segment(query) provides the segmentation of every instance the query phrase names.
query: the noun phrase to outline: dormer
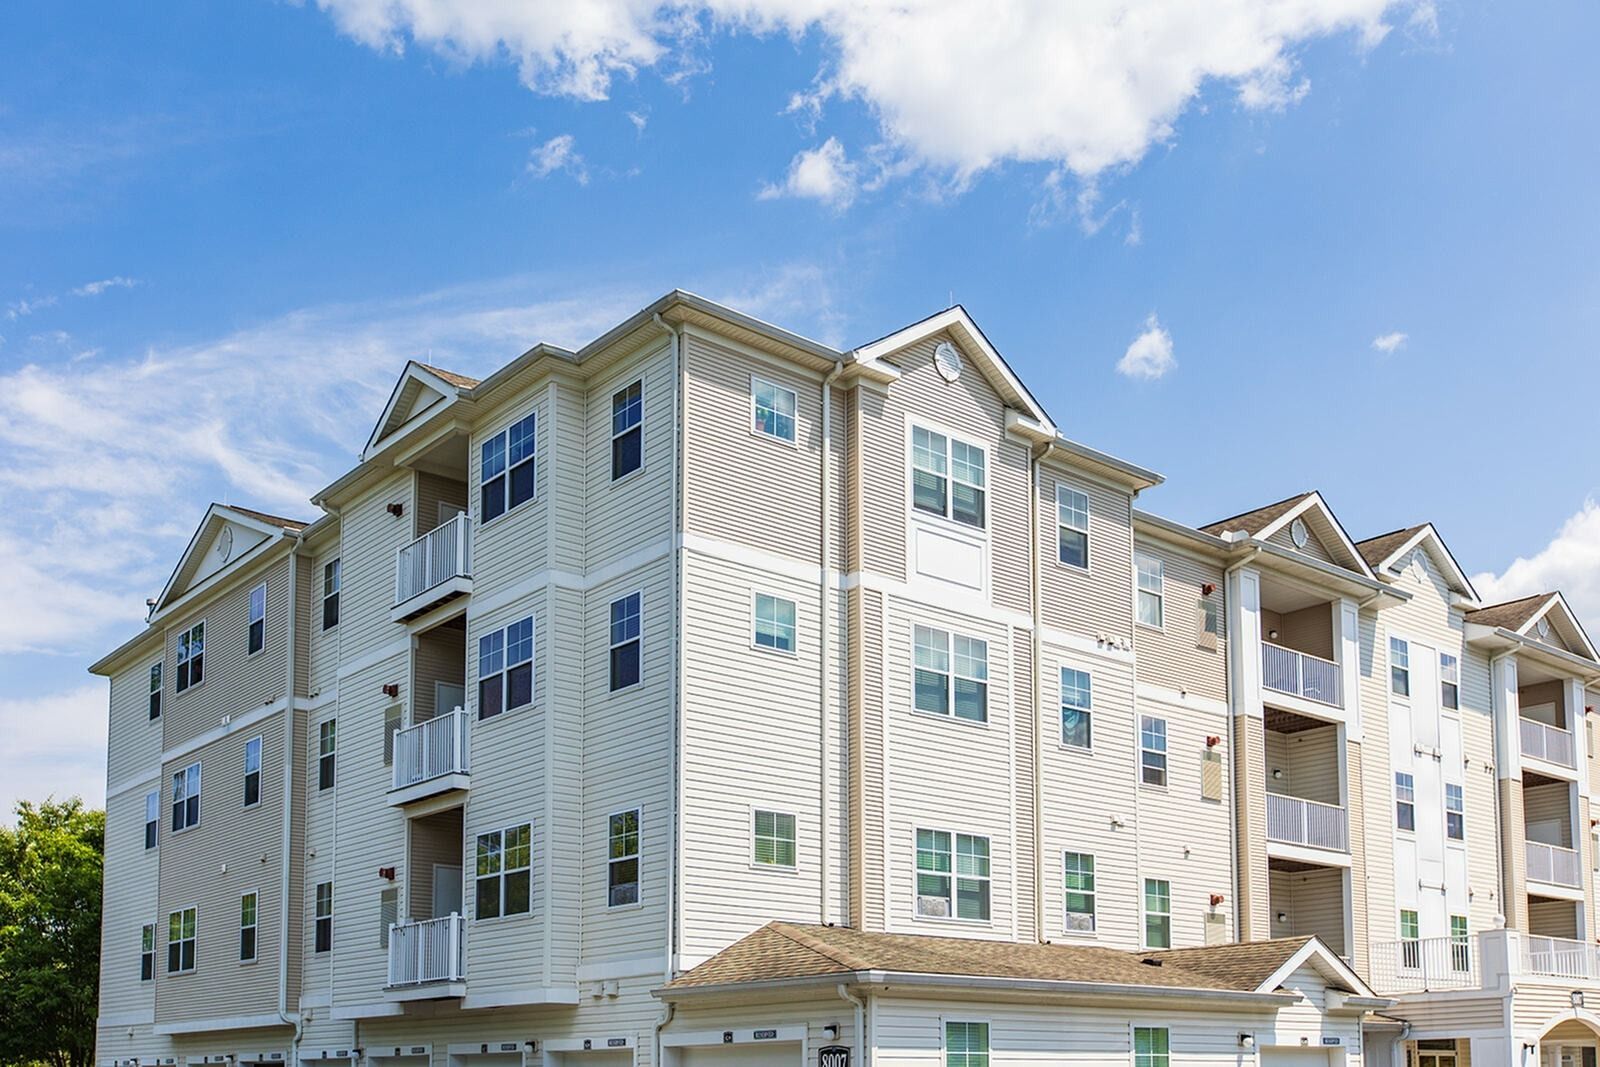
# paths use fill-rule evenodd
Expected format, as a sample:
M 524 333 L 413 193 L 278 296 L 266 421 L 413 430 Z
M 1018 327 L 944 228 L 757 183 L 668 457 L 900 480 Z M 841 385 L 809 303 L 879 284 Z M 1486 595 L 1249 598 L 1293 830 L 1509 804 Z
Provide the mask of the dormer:
M 362 460 L 369 458 L 381 447 L 413 424 L 428 418 L 459 400 L 462 394 L 478 386 L 479 380 L 414 361 L 409 362 L 399 378 L 362 454 Z
M 1481 601 L 1467 576 L 1431 522 L 1393 531 L 1358 543 L 1357 547 L 1381 582 L 1394 583 L 1406 578 L 1418 583 L 1437 582 L 1447 593 L 1447 601 L 1454 607 L 1468 611 L 1480 608 Z
M 214 585 L 227 573 L 259 557 L 280 541 L 297 535 L 308 523 L 236 506 L 213 503 L 208 509 L 165 586 L 150 608 L 152 619 L 196 592 Z
M 1310 491 L 1201 527 L 1201 531 L 1234 542 L 1251 541 L 1268 553 L 1303 560 L 1349 572 L 1369 581 L 1376 576 L 1318 491 Z

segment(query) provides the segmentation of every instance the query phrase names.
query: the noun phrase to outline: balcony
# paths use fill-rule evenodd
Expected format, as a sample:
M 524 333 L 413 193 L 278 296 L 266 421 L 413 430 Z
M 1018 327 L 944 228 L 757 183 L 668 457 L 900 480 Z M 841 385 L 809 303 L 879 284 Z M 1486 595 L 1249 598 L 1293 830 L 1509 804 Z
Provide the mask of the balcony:
M 1440 990 L 1479 988 L 1482 977 L 1479 942 L 1470 937 L 1446 937 L 1399 940 L 1374 944 L 1370 964 L 1369 982 L 1375 990 L 1384 993 L 1413 992 L 1431 992 Z
M 465 919 L 459 913 L 438 918 L 392 924 L 389 929 L 388 973 L 387 990 L 391 999 L 433 999 L 464 996 L 465 972 Z
M 470 716 L 466 711 L 457 709 L 394 732 L 392 782 L 388 797 L 390 805 L 400 806 L 451 791 L 467 789 L 470 783 Z
M 407 621 L 449 600 L 471 593 L 471 520 L 466 514 L 459 514 L 397 551 L 394 606 L 390 617 L 397 622 Z
M 1533 719 L 1520 718 L 1521 754 L 1566 768 L 1575 768 L 1575 749 L 1571 732 Z
M 1266 797 L 1267 809 L 1266 837 L 1269 841 L 1343 853 L 1348 851 L 1348 829 L 1345 809 L 1340 806 L 1269 792 Z
M 1580 941 L 1532 935 L 1522 937 L 1522 968 L 1524 972 L 1553 978 L 1600 980 L 1600 945 Z
M 1336 708 L 1342 708 L 1341 683 L 1341 668 L 1336 662 L 1263 641 L 1262 646 L 1262 683 L 1265 688 Z
M 1531 882 L 1537 882 L 1574 889 L 1581 889 L 1582 883 L 1580 855 L 1576 850 L 1529 840 L 1526 844 L 1527 879 Z

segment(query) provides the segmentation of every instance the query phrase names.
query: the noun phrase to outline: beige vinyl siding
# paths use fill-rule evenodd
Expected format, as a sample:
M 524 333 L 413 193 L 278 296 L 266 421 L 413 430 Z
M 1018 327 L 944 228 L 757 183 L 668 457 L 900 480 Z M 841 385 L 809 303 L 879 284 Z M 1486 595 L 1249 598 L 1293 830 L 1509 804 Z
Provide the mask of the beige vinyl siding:
M 1036 751 L 1050 740 L 1042 727 L 1051 720 L 1034 714 L 1037 673 L 1034 669 L 1031 630 L 1013 626 L 1010 630 L 1011 679 L 1014 712 L 1011 723 L 1013 731 L 1015 790 L 1014 822 L 1015 828 L 1015 886 L 1017 898 L 1017 939 L 1024 942 L 1040 941 L 1049 927 L 1048 915 L 1043 930 L 1037 924 L 1039 856 L 1035 846 L 1034 808 L 1035 764 Z
M 377 483 L 357 500 L 344 505 L 341 550 L 341 621 L 337 628 L 341 687 L 348 664 L 404 637 L 404 629 L 389 618 L 394 601 L 397 550 L 413 541 L 410 523 L 387 512 L 388 504 L 398 503 L 407 514 L 413 505 L 411 472 L 400 470 Z
M 305 912 L 299 905 L 303 898 L 310 840 L 310 817 L 306 797 L 306 742 L 308 714 L 298 710 L 292 713 L 290 743 L 292 750 L 289 756 L 289 793 L 293 810 L 290 832 L 290 863 L 287 917 L 287 997 L 289 1005 L 296 1004 L 305 984 L 303 929 Z
M 1312 558 L 1325 563 L 1335 563 L 1333 557 L 1321 538 L 1308 520 L 1307 543 L 1302 547 L 1297 547 L 1292 540 L 1292 520 L 1266 539 L 1269 543 Z
M 408 850 L 409 866 L 400 911 L 414 921 L 434 918 L 434 869 L 438 866 L 461 868 L 463 915 L 474 916 L 473 876 L 477 833 L 503 829 L 524 819 L 484 825 L 470 830 L 464 827 L 461 808 L 457 808 L 410 821 Z M 378 896 L 386 886 L 368 893 L 364 899 L 346 902 L 339 899 L 336 886 L 335 910 L 337 933 L 371 941 L 368 931 L 376 927 Z M 468 973 L 476 977 L 478 957 L 483 950 L 492 948 L 495 937 L 474 938 L 472 932 L 486 927 L 474 924 L 468 934 Z M 522 921 L 528 916 L 519 916 L 505 921 Z M 515 933 L 520 939 L 528 932 L 524 929 Z
M 162 645 L 153 642 L 148 655 L 139 658 L 110 679 L 106 783 L 108 789 L 116 789 L 144 776 L 155 774 L 162 753 L 166 709 L 173 695 L 172 680 L 163 661 L 163 716 L 155 721 L 149 719 L 149 668 L 162 658 Z
M 1266 749 L 1265 784 L 1268 792 L 1305 798 L 1327 804 L 1341 804 L 1340 769 L 1337 726 L 1331 725 L 1287 734 L 1269 730 L 1265 732 Z M 1275 771 L 1282 771 L 1282 778 L 1274 778 Z
M 1140 681 L 1220 701 L 1226 701 L 1227 632 L 1222 568 L 1151 538 L 1138 538 L 1136 548 L 1163 561 L 1164 571 L 1164 629 L 1138 628 L 1135 632 Z M 1210 598 L 1216 607 L 1217 633 L 1214 648 L 1200 648 L 1202 587 L 1208 583 L 1214 587 Z M 1128 595 L 1125 586 L 1121 591 L 1125 603 Z
M 105 851 L 106 886 L 103 900 L 99 1011 L 100 1016 L 118 1016 L 154 1011 L 155 984 L 140 981 L 141 926 L 151 923 L 157 924 L 157 967 L 164 963 L 165 914 L 158 916 L 158 890 L 159 850 L 144 849 L 145 802 L 147 793 L 161 788 L 153 774 L 148 784 L 141 784 L 108 798 L 106 806 Z
M 312 671 L 313 634 L 321 630 L 321 573 L 313 574 L 312 560 L 309 555 L 295 554 L 292 569 L 294 573 L 293 608 L 296 614 L 295 626 L 294 665 L 295 674 L 292 692 L 297 698 L 308 695 Z
M 415 475 L 413 521 L 413 537 L 420 537 L 436 528 L 440 524 L 441 507 L 469 513 L 469 496 L 467 483 L 427 471 L 416 471 Z
M 1558 824 L 1558 840 L 1546 840 L 1545 843 L 1559 845 L 1569 848 L 1573 847 L 1571 803 L 1571 786 L 1565 782 L 1523 788 L 1523 805 L 1525 825 L 1530 826 L 1542 822 Z
M 282 897 L 284 712 L 238 730 L 163 768 L 164 795 L 157 919 L 157 1024 L 255 1014 L 274 1010 L 277 1002 Z M 202 765 L 200 825 L 172 834 L 170 827 L 170 776 L 197 759 Z M 197 908 L 196 970 L 171 976 L 166 973 L 167 916 L 188 906 Z M 239 957 L 240 896 L 251 889 L 258 893 L 257 963 L 241 964 Z M 247 808 L 243 804 L 243 754 L 246 741 L 258 735 L 262 737 L 261 803 Z
M 1349 789 L 1362 791 L 1363 836 L 1379 851 L 1364 864 L 1368 939 L 1365 958 L 1370 959 L 1372 944 L 1392 942 L 1398 936 L 1396 927 L 1398 904 L 1395 865 L 1395 803 L 1388 706 L 1389 687 L 1387 635 L 1378 612 L 1360 611 L 1358 627 L 1359 694 L 1362 713 L 1363 751 L 1359 781 L 1352 779 Z
M 573 980 L 581 948 L 581 920 L 587 904 L 584 773 L 585 769 L 585 703 L 591 659 L 586 647 L 585 597 L 581 592 L 557 587 L 550 590 L 549 631 L 543 643 L 549 699 L 541 712 L 549 741 L 546 753 L 546 808 L 541 825 L 536 825 L 535 864 L 544 863 L 543 878 L 535 883 L 535 897 L 542 898 L 551 959 L 549 981 Z
M 1259 717 L 1247 714 L 1234 716 L 1233 786 L 1236 798 L 1235 850 L 1238 873 L 1237 878 L 1239 938 L 1246 941 L 1266 939 L 1273 936 L 1266 848 L 1266 793 L 1263 772 L 1266 762 L 1264 721 Z
M 1333 645 L 1333 611 L 1338 608 L 1336 602 L 1315 604 L 1299 610 L 1281 614 L 1267 610 L 1261 610 L 1261 626 L 1263 640 L 1311 654 L 1324 659 L 1333 659 L 1335 652 Z M 1273 642 L 1269 636 L 1271 630 L 1277 630 L 1280 636 Z
M 1347 951 L 1345 943 L 1344 891 L 1345 871 L 1335 868 L 1323 868 L 1292 872 L 1271 870 L 1268 874 L 1272 909 L 1272 937 L 1319 936 L 1331 950 L 1343 956 Z
M 1352 862 L 1352 874 L 1349 885 L 1352 943 L 1347 946 L 1346 957 L 1361 975 L 1369 975 L 1371 931 L 1380 927 L 1371 909 L 1368 890 L 1371 867 L 1386 863 L 1384 856 L 1373 856 L 1368 850 L 1366 805 L 1368 801 L 1362 786 L 1365 779 L 1365 746 L 1360 742 L 1346 741 L 1347 791 L 1347 823 Z M 1379 839 L 1386 844 L 1390 838 L 1386 838 Z
M 1133 637 L 1133 546 L 1131 497 L 1124 492 L 1049 465 L 1041 468 L 1039 495 L 1041 608 L 1044 623 L 1087 637 L 1107 636 L 1124 641 Z M 1089 568 L 1088 572 L 1059 563 L 1057 485 L 1066 485 L 1090 497 Z M 1170 597 L 1166 606 L 1170 624 L 1192 627 L 1192 620 L 1176 624 L 1169 616 L 1187 609 Z M 1173 576 L 1167 575 L 1168 587 L 1176 589 Z
M 585 567 L 591 570 L 669 538 L 675 526 L 672 471 L 674 442 L 674 377 L 670 350 L 664 345 L 592 382 L 587 400 L 585 424 L 588 447 Z M 643 468 L 617 481 L 611 480 L 612 395 L 636 381 L 642 381 L 643 423 Z
M 471 643 L 470 667 L 468 661 L 466 628 L 454 625 L 442 625 L 416 636 L 412 658 L 412 685 L 411 722 L 418 723 L 452 711 L 451 707 L 436 707 L 436 682 L 454 684 L 463 688 L 463 708 L 476 709 L 477 637 Z M 474 631 L 477 636 L 526 616 L 527 611 L 520 615 L 514 612 L 496 626 L 483 626 Z M 535 656 L 539 656 L 538 644 L 544 633 L 538 630 L 536 619 Z M 474 680 L 472 689 L 466 689 L 469 673 Z M 536 662 L 536 688 L 539 673 Z
M 340 545 L 336 540 L 313 559 L 302 560 L 300 567 L 303 572 L 308 572 L 309 586 L 306 604 L 307 619 L 306 634 L 310 645 L 308 665 L 309 672 L 306 693 L 315 694 L 332 689 L 338 682 L 341 625 L 326 630 L 322 628 L 323 609 L 324 572 L 326 565 L 339 558 Z M 349 609 L 345 594 L 341 591 L 341 616 Z
M 736 347 L 687 332 L 684 337 L 685 367 L 685 460 L 689 474 L 683 487 L 686 531 L 813 562 L 819 562 L 821 492 L 820 379 L 772 359 L 753 356 Z M 759 378 L 796 393 L 795 440 L 792 444 L 752 430 L 752 379 Z
M 476 602 L 497 593 L 520 578 L 548 565 L 550 489 L 553 481 L 566 473 L 552 468 L 549 395 L 551 386 L 546 382 L 522 391 L 514 398 L 499 404 L 478 422 L 468 443 L 468 481 L 461 489 L 469 500 L 473 524 L 472 545 L 473 592 Z M 536 415 L 536 483 L 535 496 L 485 523 L 482 508 L 482 445 L 531 413 Z
M 279 558 L 264 571 L 251 567 L 230 580 L 223 592 L 168 620 L 164 677 L 166 691 L 162 719 L 164 748 L 172 750 L 219 726 L 224 715 L 233 715 L 279 699 L 285 695 L 288 586 L 288 560 Z M 206 623 L 202 682 L 180 693 L 176 692 L 178 636 L 203 619 Z M 246 653 L 250 591 L 263 580 L 267 583 L 267 607 L 263 650 L 253 655 Z
M 859 489 L 856 509 L 860 554 L 858 568 L 902 580 L 907 576 L 906 526 L 907 464 L 904 430 L 893 417 L 902 410 L 898 403 L 892 403 L 887 393 L 864 383 L 856 387 L 855 440 L 855 479 Z
M 295 897 L 300 906 L 291 915 L 301 956 L 302 995 L 322 996 L 330 991 L 330 955 L 313 954 L 312 925 L 306 918 L 313 915 L 315 884 L 332 879 L 336 817 L 336 790 L 318 790 L 310 753 L 317 751 L 317 724 L 334 712 L 330 704 L 314 712 L 297 715 L 295 784 L 304 844 L 298 855 L 305 861 L 294 865 Z
M 1572 901 L 1530 897 L 1528 904 L 1530 932 L 1539 936 L 1575 939 L 1578 935 L 1576 923 L 1580 905 Z
M 858 588 L 850 590 L 852 627 L 851 694 L 853 728 L 851 746 L 852 786 L 852 849 L 854 877 L 851 914 L 864 929 L 879 931 L 886 929 L 885 898 L 886 875 L 885 826 L 887 776 L 886 696 L 882 666 L 884 659 L 884 597 L 880 592 Z

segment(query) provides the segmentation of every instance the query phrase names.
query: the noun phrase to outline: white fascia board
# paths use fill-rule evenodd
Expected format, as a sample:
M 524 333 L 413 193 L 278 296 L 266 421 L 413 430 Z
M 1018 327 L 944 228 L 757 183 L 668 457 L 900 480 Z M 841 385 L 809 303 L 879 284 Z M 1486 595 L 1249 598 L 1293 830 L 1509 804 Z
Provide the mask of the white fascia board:
M 1329 526 L 1335 531 L 1339 544 L 1360 573 L 1369 578 L 1376 578 L 1372 570 L 1318 491 L 1313 491 L 1303 500 L 1277 519 L 1267 525 L 1254 535 L 1258 540 L 1265 541 L 1273 535 L 1313 508 L 1320 510 Z

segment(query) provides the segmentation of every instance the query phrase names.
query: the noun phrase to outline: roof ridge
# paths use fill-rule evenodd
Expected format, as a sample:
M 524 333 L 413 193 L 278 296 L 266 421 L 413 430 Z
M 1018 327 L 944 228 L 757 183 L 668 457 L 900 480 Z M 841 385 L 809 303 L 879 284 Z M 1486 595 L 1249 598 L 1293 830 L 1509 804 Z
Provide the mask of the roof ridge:
M 1353 542 L 1359 546 L 1368 544 L 1400 534 L 1411 534 L 1431 524 L 1430 522 L 1423 522 L 1414 525 L 1402 527 Z
M 1497 602 L 1485 605 L 1472 613 L 1500 608 L 1535 600 L 1546 600 L 1560 595 L 1560 590 L 1551 590 Z
M 1297 503 L 1305 498 L 1315 495 L 1320 495 L 1320 491 L 1313 489 L 1294 493 L 1287 497 L 1251 508 L 1245 510 L 1205 524 L 1198 528 L 1202 530 L 1217 527 L 1234 520 L 1293 502 Z
M 768 928 L 807 949 L 825 957 L 852 971 L 871 969 L 870 965 L 860 958 L 844 950 L 840 949 L 798 927 L 785 922 L 774 920 L 768 924 Z

